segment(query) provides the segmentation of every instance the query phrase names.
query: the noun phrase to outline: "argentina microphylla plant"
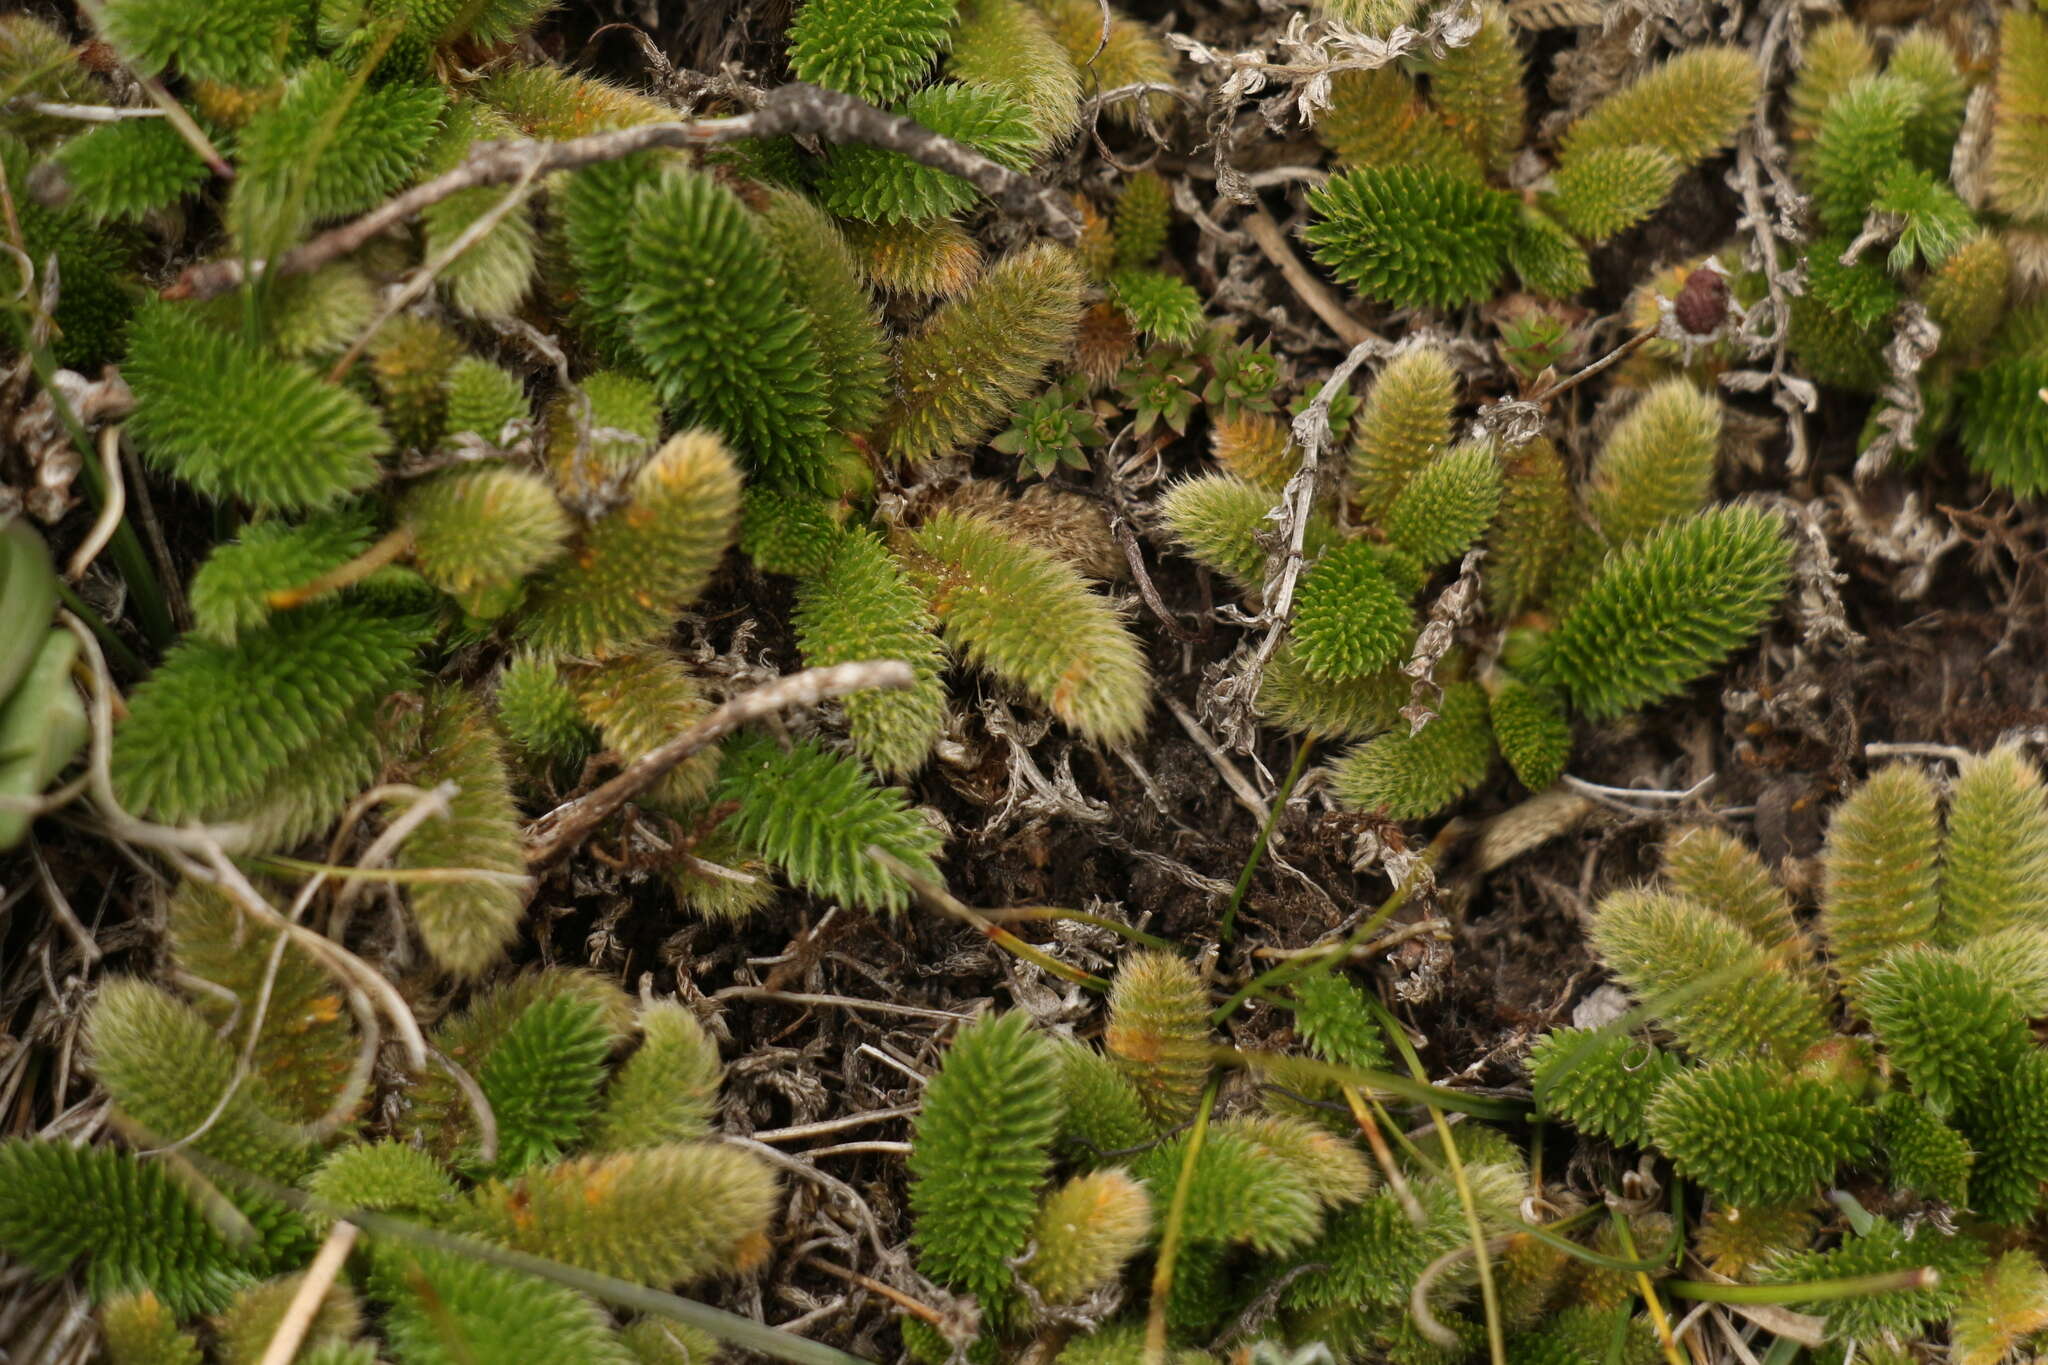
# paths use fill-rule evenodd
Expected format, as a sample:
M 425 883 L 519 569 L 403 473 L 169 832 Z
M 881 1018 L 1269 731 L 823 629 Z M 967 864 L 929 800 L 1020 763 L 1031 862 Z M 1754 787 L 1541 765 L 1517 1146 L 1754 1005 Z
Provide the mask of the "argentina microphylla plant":
M 1365 741 L 1333 765 L 1335 788 L 1346 802 L 1404 819 L 1434 814 L 1484 780 L 1497 751 L 1532 791 L 1555 782 L 1571 755 L 1571 714 L 1602 721 L 1659 700 L 1706 673 L 1753 635 L 1771 615 L 1789 577 L 1791 549 L 1777 515 L 1746 506 L 1709 504 L 1722 426 L 1720 403 L 1681 377 L 1651 389 L 1613 427 L 1575 496 L 1556 446 L 1541 434 L 1515 447 L 1490 438 L 1452 441 L 1461 383 L 1444 353 L 1425 346 L 1402 350 L 1385 364 L 1351 426 L 1344 495 L 1355 530 L 1320 509 L 1312 513 L 1303 542 L 1311 563 L 1301 579 L 1289 639 L 1272 661 L 1258 703 L 1268 720 L 1299 733 Z M 1267 552 L 1256 537 L 1278 498 L 1273 486 L 1238 473 L 1211 473 L 1179 483 L 1159 503 L 1167 528 L 1192 557 L 1252 593 L 1263 591 Z M 1436 715 L 1417 731 L 1403 719 L 1415 682 L 1406 670 L 1420 630 L 1414 602 L 1428 578 L 1484 544 L 1486 604 L 1503 629 L 1493 647 L 1475 657 L 1455 652 L 1436 668 Z
M 756 1254 L 777 1199 L 775 1177 L 756 1156 L 713 1139 L 720 1059 L 696 1018 L 675 1000 L 634 1002 L 595 974 L 556 968 L 513 978 L 479 994 L 432 1033 L 444 1070 L 416 1078 L 398 1132 L 375 1133 L 361 1034 L 326 966 L 294 944 L 276 956 L 244 908 L 214 889 L 188 883 L 170 895 L 166 923 L 186 994 L 127 977 L 103 983 L 87 1023 L 92 1068 L 113 1099 L 118 1129 L 141 1148 L 175 1144 L 190 1153 L 183 1171 L 115 1149 L 16 1139 L 0 1145 L 0 1250 L 33 1273 L 51 1277 L 82 1266 L 116 1365 L 255 1360 L 277 1332 L 308 1262 L 336 1215 L 371 1222 L 378 1214 L 663 1290 L 742 1267 Z M 530 1359 L 625 1362 L 644 1358 L 634 1340 L 652 1332 L 706 1352 L 716 1346 L 684 1323 L 646 1319 L 619 1329 L 596 1303 L 571 1289 L 433 1245 L 377 1236 L 326 1291 L 297 1359 L 510 1362 Z M 255 1000 L 267 979 L 266 1009 L 255 1019 L 236 1019 L 237 1000 Z M 365 1336 L 374 1314 L 382 1344 Z
M 2048 1008 L 2048 798 L 2037 769 L 2013 748 L 1965 759 L 1950 783 L 1906 763 L 1883 768 L 1845 797 L 1829 822 L 1817 923 L 1804 924 L 1787 893 L 1748 847 L 1711 825 L 1678 832 L 1667 844 L 1659 883 L 1610 893 L 1595 910 L 1592 941 L 1609 969 L 1639 1000 L 1655 1042 L 1611 1031 L 1557 1030 L 1529 1058 L 1539 1105 L 1584 1133 L 1658 1153 L 1710 1200 L 1693 1242 L 1701 1260 L 1744 1281 L 1766 1284 L 1930 1265 L 1941 1279 L 1917 1289 L 1814 1305 L 1831 1338 L 1895 1352 L 1946 1329 L 1954 1359 L 1992 1362 L 2048 1326 L 2048 1280 L 2031 1245 L 2013 1236 L 2037 1218 L 2048 1179 L 2048 1057 L 2028 1025 Z M 1864 1192 L 1833 1196 L 1847 1222 L 1832 1248 L 1816 1249 L 1830 1186 Z
M 1960 59 L 1948 37 L 1932 26 L 1916 27 L 1883 44 L 1861 24 L 1845 18 L 1816 27 L 1806 38 L 1802 73 L 1789 95 L 1796 170 L 1812 202 L 1812 239 L 1802 255 L 1808 287 L 1795 306 L 1791 339 L 1801 363 L 1821 382 L 1879 398 L 1862 438 L 1867 466 L 1916 460 L 1953 430 L 1972 467 L 2021 496 L 2048 488 L 2048 409 L 2036 397 L 2048 375 L 2048 345 L 2038 298 L 2041 238 L 2048 212 L 2037 169 L 2048 146 L 2041 135 L 2041 111 L 2048 106 L 2048 22 L 2024 6 L 2013 6 L 2000 15 L 1996 68 L 1985 76 Z M 1954 156 L 1969 118 L 1973 157 Z M 1991 98 L 1967 113 L 1979 79 Z

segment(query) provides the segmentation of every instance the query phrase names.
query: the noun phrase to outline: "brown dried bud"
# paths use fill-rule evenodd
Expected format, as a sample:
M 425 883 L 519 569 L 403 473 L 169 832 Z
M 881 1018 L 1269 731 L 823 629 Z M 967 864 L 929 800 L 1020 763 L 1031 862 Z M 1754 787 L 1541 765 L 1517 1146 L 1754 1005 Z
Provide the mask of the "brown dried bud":
M 1726 278 L 1716 270 L 1704 267 L 1691 271 L 1674 302 L 1674 314 L 1679 324 L 1686 332 L 1696 335 L 1708 335 L 1716 331 L 1726 318 L 1729 305 L 1729 292 Z

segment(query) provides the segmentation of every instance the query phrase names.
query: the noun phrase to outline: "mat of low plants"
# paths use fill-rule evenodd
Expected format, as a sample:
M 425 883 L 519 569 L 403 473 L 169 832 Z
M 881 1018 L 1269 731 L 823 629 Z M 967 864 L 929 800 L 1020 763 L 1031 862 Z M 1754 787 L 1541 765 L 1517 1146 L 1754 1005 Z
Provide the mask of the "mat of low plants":
M 2048 785 L 2048 519 L 2048 6 L 2032 0 L 698 0 L 45 0 L 0 15 L 0 1196 L 0 1358 L 123 1365 L 649 1365 L 758 1357 L 815 1365 L 1373 1365 L 2021 1361 L 2048 1350 Z

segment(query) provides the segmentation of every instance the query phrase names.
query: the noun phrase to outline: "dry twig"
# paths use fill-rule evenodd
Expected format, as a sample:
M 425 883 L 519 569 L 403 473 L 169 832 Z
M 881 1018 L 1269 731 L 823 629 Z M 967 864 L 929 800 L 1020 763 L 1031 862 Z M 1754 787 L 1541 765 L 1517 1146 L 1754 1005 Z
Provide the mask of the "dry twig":
M 968 181 L 1008 214 L 1035 221 L 1059 240 L 1078 240 L 1080 222 L 1065 197 L 902 115 L 884 112 L 851 96 L 794 81 L 770 92 L 755 111 L 726 118 L 648 124 L 564 141 L 519 140 L 478 144 L 459 168 L 416 186 L 357 219 L 319 235 L 273 260 L 253 262 L 255 273 L 273 276 L 304 274 L 351 252 L 419 211 L 471 187 L 508 183 L 622 158 L 651 148 L 704 148 L 738 141 L 807 133 L 833 143 L 862 143 L 896 151 L 916 161 Z M 205 300 L 238 287 L 247 278 L 243 261 L 225 258 L 188 268 L 164 296 Z
M 525 829 L 526 863 L 533 868 L 547 867 L 568 853 L 628 801 L 644 792 L 675 766 L 746 723 L 792 708 L 815 705 L 825 700 L 864 690 L 909 688 L 914 680 L 910 665 L 897 661 L 854 662 L 807 670 L 777 680 L 727 701 L 690 728 L 638 759 L 595 790 L 557 806 Z

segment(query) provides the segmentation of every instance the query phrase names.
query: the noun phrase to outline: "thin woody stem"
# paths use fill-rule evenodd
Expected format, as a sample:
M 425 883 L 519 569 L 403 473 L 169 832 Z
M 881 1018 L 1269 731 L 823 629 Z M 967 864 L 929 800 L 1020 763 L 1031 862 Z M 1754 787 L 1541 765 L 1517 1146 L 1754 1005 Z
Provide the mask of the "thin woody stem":
M 563 141 L 521 140 L 479 143 L 458 168 L 412 188 L 349 223 L 330 230 L 271 260 L 254 262 L 248 269 L 272 277 L 307 273 L 354 250 L 418 212 L 461 191 L 619 159 L 652 148 L 703 148 L 745 139 L 809 134 L 831 143 L 860 143 L 897 151 L 922 164 L 966 179 L 1008 214 L 1036 221 L 1061 241 L 1078 241 L 1080 221 L 1063 196 L 904 116 L 880 110 L 848 95 L 795 81 L 771 91 L 755 111 L 725 118 L 655 123 Z M 164 294 L 171 299 L 209 299 L 240 286 L 247 276 L 243 261 L 223 258 L 188 268 Z

